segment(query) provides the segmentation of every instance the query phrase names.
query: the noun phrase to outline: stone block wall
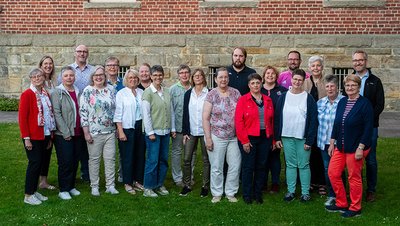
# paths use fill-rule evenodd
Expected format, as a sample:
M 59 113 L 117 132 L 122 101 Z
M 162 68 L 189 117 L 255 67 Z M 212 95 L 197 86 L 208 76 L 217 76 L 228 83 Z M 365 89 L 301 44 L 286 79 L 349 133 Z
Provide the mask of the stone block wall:
M 57 75 L 62 67 L 73 62 L 73 54 L 75 46 L 79 44 L 86 44 L 90 49 L 89 64 L 103 64 L 105 59 L 111 55 L 119 57 L 121 65 L 135 68 L 145 62 L 152 65 L 160 64 L 166 68 L 166 86 L 176 81 L 176 70 L 179 64 L 187 64 L 192 68 L 202 68 L 207 72 L 209 67 L 226 66 L 231 64 L 231 51 L 236 46 L 244 46 L 248 52 L 247 65 L 254 68 L 261 74 L 265 65 L 272 65 L 283 71 L 286 67 L 286 58 L 287 52 L 294 49 L 301 52 L 303 61 L 302 68 L 306 70 L 309 57 L 313 55 L 321 55 L 325 61 L 325 74 L 332 73 L 332 68 L 352 68 L 351 55 L 355 49 L 365 49 L 369 54 L 369 67 L 381 78 L 384 85 L 386 101 L 385 111 L 400 111 L 400 37 L 396 35 L 366 35 L 361 37 L 357 35 L 221 35 L 193 34 L 189 35 L 43 35 L 21 34 L 0 34 L 0 95 L 17 96 L 29 85 L 28 72 L 36 66 L 43 55 L 51 55 L 55 61 Z

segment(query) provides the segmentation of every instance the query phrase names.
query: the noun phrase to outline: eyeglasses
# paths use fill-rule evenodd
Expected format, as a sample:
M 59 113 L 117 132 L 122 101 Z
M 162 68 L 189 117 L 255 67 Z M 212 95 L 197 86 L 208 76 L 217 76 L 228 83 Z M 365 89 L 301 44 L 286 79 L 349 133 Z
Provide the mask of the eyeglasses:
M 87 54 L 88 52 L 89 51 L 81 50 L 76 50 L 76 53 L 80 54 L 84 53 L 82 54 Z
M 105 66 L 110 67 L 118 67 L 120 65 L 116 64 L 108 64 Z
M 301 79 L 292 78 L 293 81 L 298 82 L 303 82 L 305 80 Z
M 94 74 L 93 77 L 101 76 L 105 76 L 105 74 L 103 73 L 101 74 Z
M 189 74 L 189 71 L 182 71 L 177 74 Z
M 40 78 L 44 75 L 40 74 L 35 75 L 29 76 L 29 78 L 34 79 Z
M 353 59 L 352 62 L 354 63 L 358 63 L 365 62 L 365 59 Z
M 288 58 L 290 59 L 286 59 L 289 61 L 299 61 L 301 59 Z
M 346 84 L 345 87 L 348 88 L 354 88 L 359 86 L 356 84 Z

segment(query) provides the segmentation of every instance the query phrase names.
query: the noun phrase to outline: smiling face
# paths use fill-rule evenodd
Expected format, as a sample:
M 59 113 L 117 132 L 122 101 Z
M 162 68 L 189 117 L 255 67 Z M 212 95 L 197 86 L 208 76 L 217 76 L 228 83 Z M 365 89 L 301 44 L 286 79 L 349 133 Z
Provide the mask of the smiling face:
M 329 82 L 325 84 L 325 88 L 327 95 L 330 100 L 335 100 L 338 95 L 338 88 L 336 84 L 332 82 Z
M 355 53 L 353 56 L 352 61 L 353 65 L 353 69 L 360 75 L 364 75 L 367 71 L 367 60 L 363 53 Z
M 356 82 L 352 81 L 347 81 L 345 85 L 345 91 L 349 98 L 353 99 L 354 98 L 358 96 L 360 89 L 359 85 Z
M 139 80 L 138 76 L 134 75 L 136 74 L 130 73 L 127 75 L 126 82 L 126 87 L 127 87 L 131 89 L 136 89 L 139 84 Z
M 164 75 L 162 72 L 158 71 L 154 71 L 152 75 L 151 73 L 151 78 L 153 82 L 151 82 L 155 85 L 153 86 L 160 87 L 163 81 Z
M 62 75 L 62 84 L 66 87 L 72 87 L 75 81 L 75 72 L 72 70 L 65 70 Z
M 139 69 L 140 80 L 146 82 L 150 80 L 150 68 L 145 65 L 142 65 Z
M 221 88 L 222 89 L 226 89 L 228 86 L 229 80 L 229 76 L 227 71 L 219 71 L 215 79 L 215 81 L 217 85 L 217 87 Z
M 299 68 L 302 61 L 300 60 L 300 56 L 296 53 L 293 52 L 289 54 L 287 60 L 288 68 L 292 71 Z
M 193 82 L 195 86 L 204 85 L 205 79 L 205 78 L 201 72 L 199 71 L 198 71 L 193 75 L 192 80 L 193 78 Z
M 75 62 L 78 64 L 86 64 L 89 53 L 88 48 L 84 45 L 78 45 L 80 46 L 76 47 L 74 57 L 75 55 Z
M 259 94 L 261 89 L 262 83 L 260 80 L 256 79 L 251 79 L 248 83 L 249 89 L 250 87 L 250 91 L 253 95 L 255 94 Z
M 299 90 L 301 90 L 303 86 L 304 80 L 304 78 L 300 75 L 295 75 L 297 74 L 293 75 L 291 80 L 292 84 L 292 89 Z
M 190 75 L 190 71 L 186 68 L 184 68 L 178 72 L 179 80 L 181 84 L 187 84 L 189 83 Z
M 102 88 L 105 87 L 106 78 L 104 69 L 102 68 L 98 68 L 95 72 L 93 76 L 93 82 L 94 86 L 98 88 Z
M 114 78 L 117 77 L 119 70 L 119 62 L 116 60 L 108 60 L 105 65 L 106 74 L 109 76 Z
M 42 63 L 40 67 L 44 72 L 46 77 L 46 79 L 50 79 L 50 75 L 52 75 L 54 68 L 54 64 L 52 59 L 50 58 L 46 58 Z
M 266 70 L 266 71 L 264 75 L 264 79 L 267 84 L 275 84 L 277 79 L 277 75 L 273 69 L 270 69 Z
M 318 60 L 310 64 L 309 69 L 313 77 L 319 78 L 322 77 L 323 66 L 320 61 L 319 62 Z
M 29 76 L 30 78 L 31 84 L 39 90 L 40 89 L 43 87 L 45 79 L 44 74 L 42 71 L 37 71 L 37 73 L 35 73 Z

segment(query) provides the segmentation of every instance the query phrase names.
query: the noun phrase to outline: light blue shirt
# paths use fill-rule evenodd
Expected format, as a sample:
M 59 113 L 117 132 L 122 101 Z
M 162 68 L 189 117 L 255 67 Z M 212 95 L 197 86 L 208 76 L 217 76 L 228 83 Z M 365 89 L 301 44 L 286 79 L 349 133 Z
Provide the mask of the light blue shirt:
M 368 80 L 369 75 L 369 71 L 367 69 L 367 72 L 363 75 L 361 75 L 357 73 L 355 74 L 359 76 L 361 80 L 360 95 L 363 96 L 364 92 L 365 85 L 367 78 Z

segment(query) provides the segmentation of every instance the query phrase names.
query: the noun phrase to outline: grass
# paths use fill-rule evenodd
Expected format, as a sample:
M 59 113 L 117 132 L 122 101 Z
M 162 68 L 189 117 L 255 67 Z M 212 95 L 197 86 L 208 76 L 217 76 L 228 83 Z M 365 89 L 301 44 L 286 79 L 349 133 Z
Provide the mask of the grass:
M 145 198 L 140 194 L 133 196 L 126 193 L 120 183 L 117 187 L 121 194 L 113 196 L 105 193 L 102 186 L 100 198 L 91 196 L 89 185 L 78 180 L 77 187 L 83 194 L 68 201 L 62 201 L 57 196 L 59 191 L 40 191 L 49 197 L 48 201 L 39 206 L 29 206 L 23 203 L 24 184 L 27 159 L 19 135 L 18 125 L 14 123 L 2 123 L 0 127 L 0 195 L 0 225 L 333 225 L 337 224 L 348 225 L 400 225 L 400 204 L 399 155 L 400 139 L 387 138 L 379 140 L 378 154 L 379 174 L 377 201 L 373 203 L 363 203 L 363 214 L 360 218 L 348 219 L 342 219 L 339 214 L 325 212 L 323 205 L 325 198 L 312 193 L 312 201 L 306 204 L 300 203 L 298 198 L 290 203 L 283 203 L 284 188 L 278 195 L 264 194 L 264 205 L 247 205 L 241 200 L 237 203 L 230 203 L 225 199 L 220 203 L 212 205 L 210 196 L 206 198 L 200 198 L 200 177 L 201 164 L 197 164 L 195 175 L 196 183 L 194 191 L 186 197 L 179 197 L 180 188 L 173 186 L 170 174 L 167 178 L 166 186 L 172 193 L 168 196 L 155 199 Z M 52 184 L 57 185 L 57 165 L 56 156 L 53 152 L 49 175 L 49 179 Z M 100 183 L 104 186 L 104 180 Z M 201 160 L 200 155 L 197 160 Z

